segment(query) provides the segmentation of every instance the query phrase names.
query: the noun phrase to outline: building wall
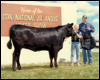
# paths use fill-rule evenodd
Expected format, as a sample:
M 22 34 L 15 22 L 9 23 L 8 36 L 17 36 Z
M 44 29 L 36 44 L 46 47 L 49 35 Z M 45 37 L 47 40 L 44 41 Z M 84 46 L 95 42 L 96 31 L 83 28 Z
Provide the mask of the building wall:
M 30 2 L 26 1 L 28 2 L 24 1 L 26 2 L 20 1 L 21 2 L 17 1 L 1 1 L 1 3 L 7 3 L 18 4 L 31 5 L 35 5 L 46 6 L 44 7 L 48 6 L 53 7 L 51 6 L 56 7 L 61 7 L 61 11 L 62 23 L 61 21 L 62 25 L 69 23 L 73 23 L 72 22 L 75 24 L 77 23 L 76 12 L 76 7 L 77 6 L 68 4 L 52 3 L 44 3 L 38 2 L 28 1 Z M 22 64 L 26 63 L 24 64 L 35 63 L 43 63 L 50 62 L 48 51 L 39 51 L 35 52 L 27 49 L 22 49 L 21 51 L 20 60 L 21 64 L 24 63 Z M 12 64 L 12 54 L 14 50 L 14 47 L 11 48 L 13 49 L 8 49 L 7 46 L 7 42 L 9 41 L 9 37 L 7 36 L 1 36 L 1 64 L 4 65 L 8 64 Z M 69 37 L 63 44 L 63 49 L 60 50 L 58 54 L 58 58 L 57 60 L 58 62 L 60 58 L 64 58 L 67 60 L 65 61 L 70 61 L 71 49 L 71 37 Z M 74 61 L 76 61 L 76 55 L 74 58 Z

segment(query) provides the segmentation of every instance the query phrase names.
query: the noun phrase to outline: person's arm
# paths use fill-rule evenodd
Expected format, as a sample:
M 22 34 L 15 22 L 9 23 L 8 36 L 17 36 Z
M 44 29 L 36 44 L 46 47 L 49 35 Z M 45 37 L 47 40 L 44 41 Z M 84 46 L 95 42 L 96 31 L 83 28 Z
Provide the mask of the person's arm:
M 83 37 L 84 36 L 80 36 L 77 32 L 76 34 L 79 39 L 82 39 Z
M 89 27 L 91 28 L 90 32 L 94 32 L 95 30 L 94 26 L 92 25 Z
M 82 36 L 81 35 L 80 27 L 77 32 L 75 32 L 78 38 L 82 39 L 84 37 Z
M 95 30 L 93 25 L 90 25 L 90 28 L 87 28 L 88 31 L 92 32 L 96 31 Z

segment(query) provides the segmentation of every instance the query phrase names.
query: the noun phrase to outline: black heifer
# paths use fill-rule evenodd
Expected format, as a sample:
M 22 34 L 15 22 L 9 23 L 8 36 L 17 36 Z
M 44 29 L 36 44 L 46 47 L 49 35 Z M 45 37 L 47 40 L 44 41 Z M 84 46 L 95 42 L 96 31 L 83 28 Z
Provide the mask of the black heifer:
M 20 52 L 22 48 L 24 48 L 29 49 L 34 51 L 45 50 L 49 51 L 50 59 L 50 67 L 53 67 L 53 62 L 52 64 L 53 57 L 54 59 L 55 67 L 59 67 L 57 65 L 57 55 L 59 50 L 62 49 L 63 45 L 63 42 L 65 38 L 70 36 L 75 35 L 75 33 L 72 27 L 73 23 L 70 23 L 72 24 L 68 24 L 63 26 L 58 26 L 54 28 L 40 28 L 30 27 L 22 25 L 13 25 L 11 26 L 9 34 L 10 34 L 10 39 L 8 43 L 7 44 L 8 48 L 10 49 L 12 48 L 11 39 L 12 41 L 14 46 L 13 59 L 12 67 L 13 71 L 16 71 L 16 61 L 17 63 L 18 69 L 20 70 L 21 68 L 19 60 Z

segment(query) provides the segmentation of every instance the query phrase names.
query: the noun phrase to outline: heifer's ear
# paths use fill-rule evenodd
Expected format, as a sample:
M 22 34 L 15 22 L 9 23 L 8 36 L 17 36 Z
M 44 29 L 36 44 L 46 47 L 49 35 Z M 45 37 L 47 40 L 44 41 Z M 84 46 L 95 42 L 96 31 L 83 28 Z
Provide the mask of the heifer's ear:
M 73 23 L 70 24 L 73 25 Z

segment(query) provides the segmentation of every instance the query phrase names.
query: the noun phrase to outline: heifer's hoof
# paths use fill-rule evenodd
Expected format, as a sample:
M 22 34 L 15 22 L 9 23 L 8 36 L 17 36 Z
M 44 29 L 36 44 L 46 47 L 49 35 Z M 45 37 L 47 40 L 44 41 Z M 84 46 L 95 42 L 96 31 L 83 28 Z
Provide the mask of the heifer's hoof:
M 58 68 L 58 66 L 55 66 L 55 68 Z
M 22 68 L 20 67 L 16 67 L 19 69 L 17 70 L 22 70 Z
M 54 67 L 52 66 L 54 65 L 50 65 L 50 68 Z
M 16 70 L 13 70 L 13 72 L 16 72 Z
M 14 73 L 15 71 L 17 70 L 13 68 L 12 69 Z

